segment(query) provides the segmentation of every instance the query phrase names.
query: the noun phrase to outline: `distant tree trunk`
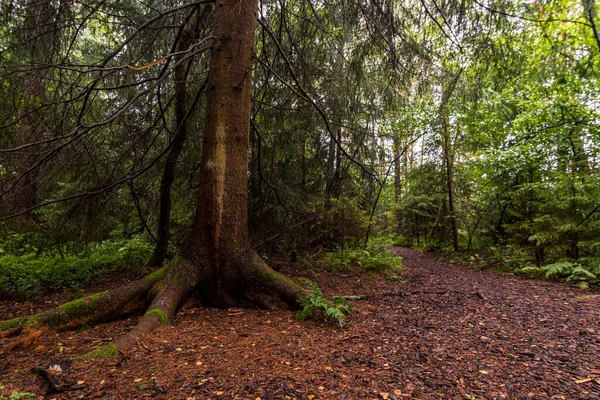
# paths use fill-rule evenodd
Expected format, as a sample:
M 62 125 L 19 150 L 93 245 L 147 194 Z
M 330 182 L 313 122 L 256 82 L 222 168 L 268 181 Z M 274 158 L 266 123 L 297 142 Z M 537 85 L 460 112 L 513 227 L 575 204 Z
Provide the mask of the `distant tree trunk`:
M 595 0 L 583 0 L 582 2 L 585 11 L 586 17 L 590 24 L 591 25 L 595 40 L 599 51 L 600 49 L 600 33 L 597 26 L 596 21 L 596 14 L 597 12 L 595 6 Z
M 401 146 L 399 141 L 396 137 L 394 140 L 394 189 L 395 203 L 399 203 L 402 196 L 402 179 L 403 181 L 402 159 L 403 155 Z
M 333 171 L 331 177 L 328 181 L 328 185 L 327 190 L 328 197 L 336 198 L 341 195 L 341 166 L 342 154 L 338 146 L 335 142 L 333 138 L 330 139 L 329 158 L 329 169 Z M 341 144 L 342 134 L 342 129 L 341 127 L 336 130 L 335 135 L 336 142 Z
M 443 137 L 444 149 L 443 149 L 446 168 L 446 185 L 448 200 L 448 210 L 450 218 L 453 244 L 453 249 L 456 253 L 459 250 L 458 233 L 456 221 L 456 216 L 453 195 L 453 166 L 452 157 L 450 154 L 450 140 L 449 135 L 448 118 L 444 117 L 442 121 L 443 127 Z
M 175 89 L 173 126 L 173 134 L 171 146 L 165 161 L 160 187 L 159 198 L 159 212 L 157 228 L 157 239 L 153 253 L 148 263 L 150 267 L 161 266 L 167 255 L 170 236 L 171 204 L 171 192 L 175 177 L 175 171 L 178 159 L 183 149 L 187 134 L 188 105 L 187 96 L 187 76 L 192 61 L 182 62 L 181 61 L 185 54 L 181 54 L 174 59 L 177 64 L 174 69 Z M 177 53 L 185 51 L 191 43 L 192 34 L 184 31 L 177 46 Z

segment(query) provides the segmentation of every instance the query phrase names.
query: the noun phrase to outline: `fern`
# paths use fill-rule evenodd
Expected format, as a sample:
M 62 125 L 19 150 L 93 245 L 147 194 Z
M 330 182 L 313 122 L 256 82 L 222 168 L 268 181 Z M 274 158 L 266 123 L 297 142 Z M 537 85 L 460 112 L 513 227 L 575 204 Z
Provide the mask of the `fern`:
M 567 260 L 563 260 L 551 264 L 545 265 L 539 269 L 545 273 L 545 277 L 551 279 L 564 279 L 569 282 L 574 281 L 594 281 L 598 279 L 597 275 L 585 268 L 579 263 Z
M 321 312 L 326 320 L 337 322 L 342 329 L 345 322 L 345 314 L 350 313 L 352 309 L 350 305 L 344 297 L 336 297 L 333 303 L 324 298 L 321 289 L 311 281 L 305 278 L 300 278 L 303 283 L 310 288 L 311 292 L 305 297 L 298 301 L 302 309 L 296 313 L 296 319 L 301 320 L 314 316 L 313 312 L 316 311 Z

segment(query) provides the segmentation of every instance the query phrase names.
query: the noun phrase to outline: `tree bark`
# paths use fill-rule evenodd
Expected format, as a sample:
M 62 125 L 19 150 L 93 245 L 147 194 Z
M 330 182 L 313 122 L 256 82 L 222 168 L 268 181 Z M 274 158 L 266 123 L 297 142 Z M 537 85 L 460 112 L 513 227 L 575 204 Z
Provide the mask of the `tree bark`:
M 400 143 L 399 139 L 395 138 L 394 141 L 394 186 L 395 204 L 399 203 L 402 197 L 402 189 L 403 187 L 402 182 L 404 178 L 403 174 L 402 165 L 402 161 L 401 159 L 403 155 L 402 151 L 402 147 Z
M 284 305 L 295 307 L 301 288 L 269 268 L 251 249 L 247 223 L 247 206 L 248 154 L 251 108 L 252 70 L 252 51 L 258 6 L 256 0 L 221 0 L 216 3 L 215 14 L 214 35 L 220 38 L 220 43 L 211 55 L 207 96 L 208 101 L 201 167 L 203 179 L 200 185 L 196 211 L 191 237 L 183 254 L 198 270 L 201 281 L 198 288 L 204 303 L 223 307 L 241 304 L 252 304 L 270 308 Z

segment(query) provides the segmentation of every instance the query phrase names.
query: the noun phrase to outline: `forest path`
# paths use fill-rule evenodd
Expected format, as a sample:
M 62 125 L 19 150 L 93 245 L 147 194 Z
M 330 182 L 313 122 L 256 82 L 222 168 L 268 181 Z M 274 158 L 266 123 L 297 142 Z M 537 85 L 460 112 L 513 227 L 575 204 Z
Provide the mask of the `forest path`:
M 477 398 L 531 398 L 600 399 L 600 293 L 591 291 L 585 291 L 565 284 L 520 278 L 509 274 L 477 270 L 436 260 L 437 255 L 406 248 L 392 247 L 408 268 L 403 277 L 409 281 L 402 286 L 401 292 L 412 293 L 399 302 L 384 298 L 380 306 L 389 310 L 399 307 L 403 327 L 409 331 L 401 333 L 401 342 L 416 343 L 412 350 L 414 362 L 408 368 L 424 385 L 439 389 L 446 381 L 467 398 L 471 395 Z
M 563 284 L 524 279 L 491 271 L 480 271 L 438 260 L 439 255 L 402 248 L 391 248 L 403 257 L 407 269 L 401 275 L 407 282 L 392 282 L 380 276 L 353 271 L 312 271 L 298 263 L 286 265 L 280 270 L 293 278 L 308 277 L 322 287 L 326 296 L 366 294 L 368 299 L 351 301 L 355 311 L 349 316 L 344 330 L 323 321 L 296 321 L 294 312 L 241 309 L 209 309 L 192 307 L 181 310 L 172 326 L 145 338 L 124 355 L 106 360 L 80 361 L 70 364 L 63 361 L 85 353 L 130 329 L 136 319 L 111 322 L 75 332 L 46 332 L 21 346 L 15 346 L 15 339 L 0 338 L 0 392 L 7 397 L 14 391 L 44 394 L 46 382 L 28 371 L 35 365 L 49 366 L 62 360 L 66 370 L 61 380 L 73 383 L 83 382 L 78 389 L 44 398 L 125 399 L 155 398 L 160 399 L 305 399 L 600 399 L 600 294 Z M 0 315 L 21 315 L 50 306 L 44 299 L 36 303 L 19 304 L 0 299 Z

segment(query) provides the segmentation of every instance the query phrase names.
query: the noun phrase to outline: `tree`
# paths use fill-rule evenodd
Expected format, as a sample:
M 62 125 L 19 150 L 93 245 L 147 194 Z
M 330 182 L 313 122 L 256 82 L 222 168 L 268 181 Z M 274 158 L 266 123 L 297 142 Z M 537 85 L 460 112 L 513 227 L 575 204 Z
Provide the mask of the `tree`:
M 254 305 L 265 308 L 288 307 L 295 308 L 304 291 L 301 287 L 274 271 L 261 260 L 250 247 L 247 223 L 247 178 L 252 76 L 252 53 L 258 6 L 256 0 L 217 0 L 215 10 L 213 34 L 219 39 L 211 54 L 208 87 L 208 105 L 204 134 L 201 167 L 203 178 L 198 196 L 193 228 L 181 259 L 143 279 L 113 290 L 84 298 L 29 318 L 20 318 L 0 323 L 0 330 L 17 329 L 43 324 L 58 329 L 70 328 L 112 318 L 150 303 L 147 311 L 132 330 L 101 351 L 124 351 L 135 343 L 137 337 L 171 321 L 182 302 L 195 290 L 204 304 L 225 307 L 236 305 Z

